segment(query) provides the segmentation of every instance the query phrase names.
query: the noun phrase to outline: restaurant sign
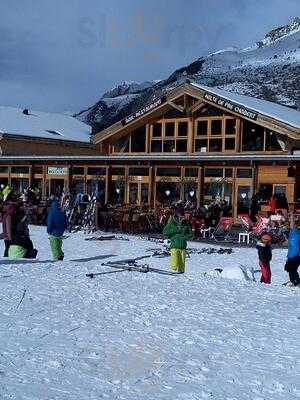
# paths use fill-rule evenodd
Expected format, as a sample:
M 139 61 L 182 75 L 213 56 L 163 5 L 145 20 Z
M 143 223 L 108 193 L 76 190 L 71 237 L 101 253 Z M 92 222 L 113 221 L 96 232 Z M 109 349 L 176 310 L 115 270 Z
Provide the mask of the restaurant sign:
M 49 166 L 48 169 L 48 174 L 51 175 L 67 175 L 68 173 L 68 168 L 66 167 L 53 167 Z
M 245 107 L 241 106 L 221 97 L 211 93 L 205 92 L 204 95 L 204 99 L 205 99 L 218 105 L 225 108 L 230 111 L 234 112 L 252 120 L 256 120 L 257 118 L 257 113 Z
M 165 101 L 166 103 L 166 98 L 165 96 L 161 98 L 152 103 L 147 105 L 143 108 L 139 110 L 138 111 L 122 120 L 121 122 L 123 126 L 131 122 L 156 108 L 163 104 Z

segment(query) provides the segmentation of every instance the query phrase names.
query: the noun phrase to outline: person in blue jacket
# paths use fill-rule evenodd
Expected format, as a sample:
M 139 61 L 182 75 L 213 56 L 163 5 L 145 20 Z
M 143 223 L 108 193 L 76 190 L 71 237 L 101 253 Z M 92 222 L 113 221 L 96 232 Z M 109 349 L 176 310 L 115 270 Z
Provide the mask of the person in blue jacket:
M 294 221 L 294 217 L 295 216 L 291 215 L 290 222 L 290 226 L 291 228 L 288 240 L 288 248 L 287 261 L 285 265 L 285 269 L 289 274 L 290 282 L 295 286 L 300 285 L 300 279 L 298 271 L 298 268 L 300 264 L 300 229 L 299 231 L 300 224 L 300 220 Z
M 65 214 L 60 209 L 58 201 L 54 199 L 51 204 L 48 214 L 47 221 L 47 232 L 49 236 L 49 240 L 52 253 L 54 261 L 62 261 L 64 257 L 64 254 L 62 250 L 62 246 L 63 234 L 67 226 L 67 219 Z

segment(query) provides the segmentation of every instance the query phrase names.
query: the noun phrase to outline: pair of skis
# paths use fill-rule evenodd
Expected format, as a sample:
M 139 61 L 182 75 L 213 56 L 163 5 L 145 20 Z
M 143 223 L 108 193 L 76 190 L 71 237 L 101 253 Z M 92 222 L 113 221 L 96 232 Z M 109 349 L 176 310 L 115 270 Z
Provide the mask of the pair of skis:
M 100 265 L 116 269 L 115 271 L 109 271 L 90 273 L 86 274 L 86 277 L 93 278 L 96 276 L 114 273 L 123 272 L 127 271 L 128 272 L 132 272 L 147 273 L 152 272 L 164 275 L 179 275 L 179 273 L 164 270 L 150 267 L 148 264 L 140 264 L 142 265 L 137 264 L 137 261 L 147 258 L 151 257 L 151 255 L 146 255 L 148 256 L 143 256 L 132 259 L 128 259 L 115 261 L 109 261 Z
M 86 241 L 101 241 L 118 240 L 129 241 L 129 239 L 121 236 L 109 235 L 105 235 L 107 236 L 95 236 L 83 239 Z

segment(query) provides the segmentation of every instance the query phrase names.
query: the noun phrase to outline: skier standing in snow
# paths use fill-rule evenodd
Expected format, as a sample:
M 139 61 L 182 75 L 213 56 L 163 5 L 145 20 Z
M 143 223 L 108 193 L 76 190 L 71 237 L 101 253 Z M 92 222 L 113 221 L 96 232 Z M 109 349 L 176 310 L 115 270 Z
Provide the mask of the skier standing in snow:
M 58 201 L 54 199 L 51 204 L 47 220 L 47 232 L 49 236 L 50 245 L 54 261 L 62 261 L 64 257 L 64 254 L 62 250 L 62 246 L 63 234 L 67 226 L 67 219 L 65 214 L 60 209 Z
M 261 278 L 260 282 L 263 283 L 270 284 L 271 282 L 271 273 L 270 262 L 272 258 L 272 254 L 271 245 L 272 237 L 268 234 L 264 233 L 261 237 L 259 242 L 258 240 L 256 247 L 258 251 L 259 263 L 260 268 L 261 272 Z
M 2 220 L 3 238 L 5 246 L 4 257 L 8 257 L 9 247 L 11 243 L 12 233 L 12 216 L 15 214 L 16 210 L 16 205 L 13 201 L 13 195 L 12 191 L 6 196 L 6 200 L 4 203 Z
M 298 268 L 300 264 L 300 229 L 299 231 L 300 220 L 294 221 L 294 217 L 295 216 L 291 215 L 290 220 L 290 228 L 291 228 L 288 240 L 288 248 L 287 261 L 284 268 L 289 274 L 290 282 L 295 286 L 300 285 L 300 279 L 298 271 Z
M 166 236 L 171 241 L 170 248 L 171 257 L 170 260 L 170 267 L 173 272 L 184 273 L 185 271 L 185 260 L 186 254 L 187 240 L 192 239 L 192 231 L 189 223 L 185 220 L 184 215 L 184 209 L 181 207 L 177 207 L 173 216 L 171 216 L 168 222 L 163 231 L 164 236 Z
M 21 258 L 25 258 L 32 259 L 36 258 L 38 251 L 34 247 L 29 233 L 28 222 L 27 217 L 23 208 L 20 204 L 16 207 L 16 212 L 12 215 L 11 222 L 11 240 L 9 249 L 8 254 L 9 258 L 14 258 L 12 259 Z

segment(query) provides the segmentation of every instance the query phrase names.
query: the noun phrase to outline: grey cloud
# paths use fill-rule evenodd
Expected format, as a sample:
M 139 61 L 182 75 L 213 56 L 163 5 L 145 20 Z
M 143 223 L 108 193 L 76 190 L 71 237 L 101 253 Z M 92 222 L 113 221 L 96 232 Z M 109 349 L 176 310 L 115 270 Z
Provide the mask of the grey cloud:
M 97 100 L 103 91 L 124 80 L 143 80 L 164 78 L 175 69 L 184 65 L 209 52 L 233 45 L 244 47 L 258 40 L 265 32 L 278 25 L 287 23 L 292 17 L 300 14 L 298 0 L 264 0 L 209 0 L 153 0 L 149 2 L 134 0 L 121 1 L 117 0 L 70 0 L 63 2 L 59 0 L 23 0 L 11 0 L 1 6 L 0 25 L 0 104 L 15 105 L 23 104 L 29 107 L 47 110 L 80 110 Z

